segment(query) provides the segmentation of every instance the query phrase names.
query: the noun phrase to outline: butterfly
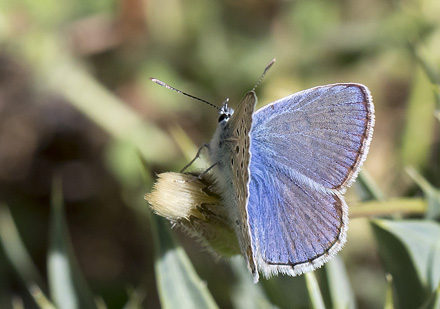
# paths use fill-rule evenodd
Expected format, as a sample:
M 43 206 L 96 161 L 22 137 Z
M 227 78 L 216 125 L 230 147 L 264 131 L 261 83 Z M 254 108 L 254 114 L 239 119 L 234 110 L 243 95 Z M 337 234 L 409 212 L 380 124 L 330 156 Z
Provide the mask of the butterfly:
M 209 171 L 197 174 L 199 181 L 206 181 L 198 188 L 195 182 L 189 181 L 178 182 L 175 192 L 187 192 L 186 198 L 181 197 L 180 202 L 161 199 L 162 193 L 169 190 L 169 180 L 162 182 L 162 190 L 156 190 L 147 198 L 155 209 L 155 205 L 166 205 L 167 201 L 176 206 L 183 205 L 188 209 L 199 209 L 199 213 L 175 218 L 162 214 L 174 222 L 189 222 L 198 216 L 205 222 L 205 231 L 186 224 L 186 228 L 193 231 L 212 245 L 214 238 L 217 245 L 222 243 L 209 228 L 214 220 L 221 229 L 235 236 L 239 248 L 256 283 L 261 272 L 266 278 L 279 274 L 294 276 L 319 268 L 339 252 L 345 244 L 348 226 L 348 207 L 343 196 L 347 188 L 354 182 L 367 155 L 373 132 L 374 120 L 374 107 L 370 93 L 366 86 L 354 83 L 340 83 L 316 87 L 289 95 L 255 111 L 257 100 L 254 88 L 245 95 L 235 111 L 228 107 L 227 103 L 221 108 L 218 126 L 211 141 L 207 147 L 211 166 Z M 202 198 L 196 196 L 202 186 L 218 197 L 212 201 L 210 210 L 200 216 L 200 207 Z M 233 250 L 234 246 L 225 236 L 224 244 Z

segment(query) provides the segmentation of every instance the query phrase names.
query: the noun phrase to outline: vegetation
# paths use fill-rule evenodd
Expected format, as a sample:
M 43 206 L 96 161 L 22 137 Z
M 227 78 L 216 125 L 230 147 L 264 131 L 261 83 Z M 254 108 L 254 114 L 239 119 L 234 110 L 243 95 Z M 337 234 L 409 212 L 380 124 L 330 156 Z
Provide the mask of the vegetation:
M 439 150 L 440 92 L 440 6 L 437 0 L 391 1 L 326 1 L 320 0 L 278 1 L 198 1 L 194 0 L 46 1 L 6 0 L 0 2 L 0 276 L 0 308 L 85 308 L 156 308 L 308 308 L 440 308 L 440 163 Z M 347 244 L 338 257 L 318 271 L 294 278 L 279 276 L 254 285 L 241 257 L 219 259 L 165 220 L 152 214 L 143 197 L 152 188 L 156 173 L 179 170 L 194 157 L 199 145 L 209 141 L 215 129 L 218 115 L 215 109 L 160 87 L 150 81 L 148 77 L 156 77 L 175 87 L 219 105 L 229 96 L 232 106 L 254 85 L 268 61 L 275 57 L 277 61 L 257 90 L 260 106 L 291 93 L 314 86 L 339 82 L 355 82 L 367 85 L 371 89 L 376 110 L 376 125 L 370 152 L 359 179 L 347 195 L 351 218 Z

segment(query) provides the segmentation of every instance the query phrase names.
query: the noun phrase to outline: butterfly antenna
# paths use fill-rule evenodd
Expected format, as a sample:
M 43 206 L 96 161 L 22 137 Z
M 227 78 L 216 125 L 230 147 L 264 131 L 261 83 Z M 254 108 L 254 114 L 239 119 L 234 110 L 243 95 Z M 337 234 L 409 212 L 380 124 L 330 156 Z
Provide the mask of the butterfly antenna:
M 168 89 L 173 90 L 179 93 L 189 97 L 207 104 L 215 108 L 220 111 L 222 109 L 213 104 L 205 100 L 199 98 L 190 94 L 186 93 L 171 86 L 155 78 L 151 78 L 151 76 L 149 79 L 157 84 L 162 86 Z
M 272 66 L 275 63 L 276 59 L 277 58 L 273 58 L 268 65 L 267 65 L 258 81 L 253 88 L 252 91 L 256 91 L 255 90 L 261 82 L 263 79 L 266 73 Z

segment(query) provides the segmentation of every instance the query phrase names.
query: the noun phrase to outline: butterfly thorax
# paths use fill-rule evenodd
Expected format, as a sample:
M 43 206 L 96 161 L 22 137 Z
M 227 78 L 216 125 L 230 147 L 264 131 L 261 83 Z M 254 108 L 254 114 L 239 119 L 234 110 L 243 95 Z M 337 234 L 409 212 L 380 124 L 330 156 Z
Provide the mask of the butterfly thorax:
M 209 149 L 209 156 L 211 160 L 211 164 L 216 165 L 215 169 L 216 168 L 222 169 L 223 166 L 225 166 L 225 160 L 228 160 L 228 156 L 229 157 L 225 151 L 225 147 L 227 147 L 227 140 L 231 135 L 229 127 L 228 122 L 235 111 L 227 105 L 228 99 L 227 99 L 220 110 L 219 115 L 218 122 L 218 126 L 215 132 L 213 137 L 210 142 Z
M 231 178 L 228 171 L 225 175 L 224 170 L 226 166 L 228 166 L 229 157 L 228 153 L 230 152 L 231 145 L 227 141 L 228 137 L 230 137 L 228 122 L 230 116 L 225 116 L 227 115 L 221 112 L 219 118 L 226 117 L 219 121 L 219 124 L 209 145 L 209 154 L 210 162 L 214 167 L 214 175 L 220 175 L 216 177 L 216 185 L 219 186 L 222 191 L 223 193 L 225 189 L 231 186 Z

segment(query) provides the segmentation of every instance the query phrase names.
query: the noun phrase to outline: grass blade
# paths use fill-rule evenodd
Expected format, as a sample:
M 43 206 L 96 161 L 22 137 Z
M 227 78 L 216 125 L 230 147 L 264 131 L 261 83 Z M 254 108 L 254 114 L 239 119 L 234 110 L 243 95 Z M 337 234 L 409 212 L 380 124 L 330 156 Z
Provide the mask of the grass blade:
M 428 158 L 432 144 L 433 130 L 435 122 L 434 113 L 435 107 L 432 92 L 432 87 L 431 83 L 420 67 L 416 73 L 408 104 L 407 116 L 407 120 L 402 140 L 402 146 L 401 157 L 404 165 L 412 165 L 418 169 L 425 167 L 426 162 L 429 162 Z
M 354 293 L 351 286 L 345 266 L 340 255 L 335 257 L 323 267 L 325 275 L 326 281 L 326 285 L 330 298 L 331 304 L 330 308 L 356 308 L 356 303 Z
M 18 231 L 8 207 L 6 205 L 0 204 L 0 239 L 4 249 L 5 253 L 12 265 L 28 288 L 35 285 L 42 287 L 44 286 L 43 280 L 40 274 L 27 251 Z
M 68 50 L 64 48 L 61 40 L 53 33 L 41 31 L 28 34 L 22 41 L 18 49 L 23 57 L 32 68 L 36 75 L 36 80 L 43 83 L 45 87 L 64 97 L 67 101 L 116 139 L 120 139 L 133 145 L 151 162 L 159 163 L 168 162 L 172 159 L 176 149 L 168 135 L 151 123 L 146 122 L 133 110 L 103 86 L 76 60 L 71 56 Z
M 20 237 L 16 226 L 9 210 L 7 206 L 0 204 L 0 239 L 7 257 L 28 289 L 31 295 L 40 308 L 54 308 L 54 307 L 47 298 L 41 288 L 46 286 L 41 276 L 33 262 Z
M 55 179 L 53 183 L 50 235 L 50 245 L 48 255 L 48 277 L 51 294 L 57 308 L 96 308 L 92 294 L 89 289 L 76 262 L 67 230 L 67 226 L 64 214 L 64 209 L 61 184 L 61 180 Z
M 238 279 L 237 283 L 233 290 L 232 296 L 232 300 L 235 308 L 263 309 L 272 308 L 277 308 L 275 305 L 271 304 L 266 296 L 261 284 L 254 284 L 250 272 L 248 271 L 243 259 L 240 255 L 235 257 L 231 258 L 231 262 L 232 268 Z
M 372 223 L 373 230 L 379 247 L 379 252 L 385 264 L 387 270 L 392 275 L 395 288 L 396 288 L 396 297 L 401 308 L 415 308 L 421 306 L 431 291 L 437 287 L 440 281 L 440 225 L 434 222 L 417 220 L 396 221 L 382 220 L 374 220 Z
M 440 284 L 439 287 L 433 292 L 429 298 L 423 305 L 421 308 L 422 309 L 439 309 L 440 307 Z
M 393 280 L 391 275 L 389 274 L 386 275 L 387 283 L 386 297 L 385 300 L 384 309 L 393 309 L 395 308 L 394 304 L 393 295 Z
M 318 309 L 324 309 L 325 307 L 322 295 L 314 272 L 309 272 L 305 274 L 304 274 L 309 294 L 309 298 L 311 303 L 311 308 Z
M 212 296 L 203 281 L 199 278 L 194 269 L 185 252 L 178 244 L 171 232 L 166 220 L 156 215 L 152 215 L 150 220 L 153 231 L 156 251 L 155 254 L 155 268 L 158 292 L 162 308 L 218 308 Z
M 405 169 L 410 176 L 417 184 L 421 188 L 425 195 L 428 201 L 427 205 L 426 218 L 431 219 L 440 219 L 440 191 L 433 186 L 415 169 L 411 167 Z
M 422 215 L 427 212 L 428 206 L 428 202 L 423 198 L 396 198 L 394 199 L 389 199 L 385 201 L 372 201 L 364 202 L 354 205 L 350 209 L 350 217 L 353 218 L 365 217 L 380 216 L 389 216 L 394 214 L 407 215 Z

